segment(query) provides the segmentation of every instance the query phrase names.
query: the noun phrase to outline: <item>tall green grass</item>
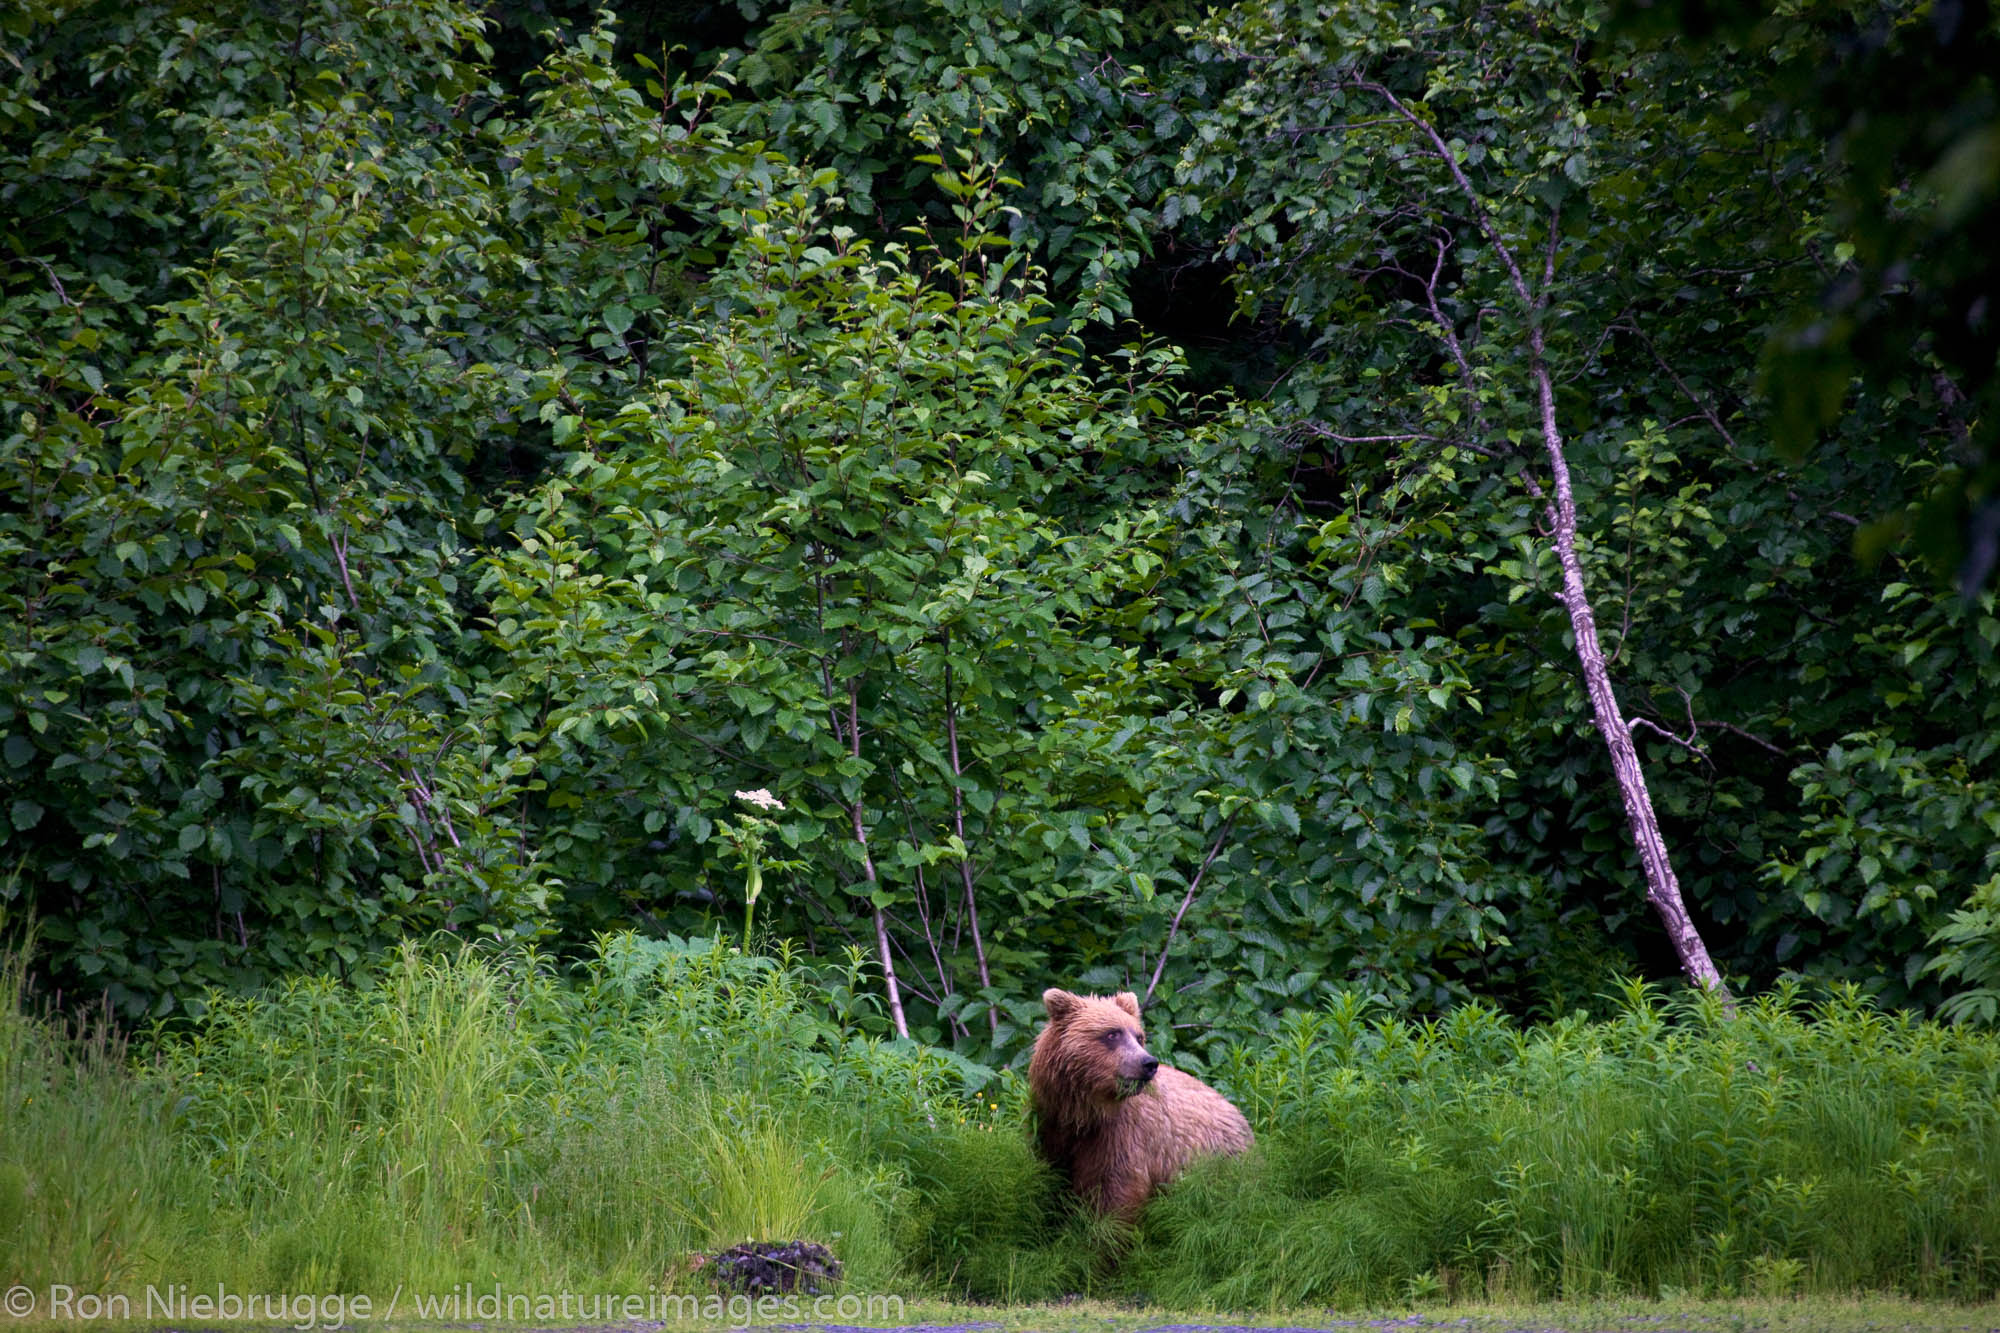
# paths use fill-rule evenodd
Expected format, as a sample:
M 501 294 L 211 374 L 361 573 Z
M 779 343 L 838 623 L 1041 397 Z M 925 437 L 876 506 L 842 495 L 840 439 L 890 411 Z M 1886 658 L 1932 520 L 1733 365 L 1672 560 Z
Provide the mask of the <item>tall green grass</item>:
M 1244 1106 L 1260 1136 L 1249 1158 L 1202 1165 L 1161 1196 L 1130 1235 L 1075 1208 L 1028 1148 L 1021 1082 L 934 1050 L 860 1038 L 827 997 L 861 992 L 855 977 L 726 948 L 620 937 L 573 970 L 532 956 L 399 950 L 348 984 L 307 978 L 255 999 L 216 999 L 201 1019 L 127 1045 L 106 1022 L 51 1023 L 23 1012 L 21 962 L 7 963 L 0 1017 L 0 1282 L 106 1291 L 165 1281 L 275 1291 L 445 1290 L 465 1282 L 551 1289 L 642 1291 L 689 1279 L 690 1257 L 747 1239 L 816 1239 L 835 1249 L 855 1290 L 1022 1301 L 1085 1293 L 1195 1308 L 1278 1309 L 1432 1299 L 1841 1293 L 1864 1289 L 1969 1299 L 1991 1296 L 2000 1277 L 2000 1039 L 1877 1012 L 1853 994 L 1766 996 L 1734 1016 L 1633 988 L 1613 1018 L 1522 1028 L 1478 1006 L 1416 1024 L 1354 1002 L 1287 1016 L 1273 1043 L 1226 1053 L 1205 1072 Z
M 610 939 L 579 976 L 558 976 L 543 959 L 402 949 L 353 985 L 307 978 L 255 999 L 216 998 L 193 1026 L 159 1033 L 136 1058 L 101 1024 L 63 1033 L 21 1012 L 19 962 L 9 964 L 9 1003 L 0 1015 L 0 1248 L 7 1281 L 105 1291 L 163 1281 L 275 1291 L 443 1290 L 471 1280 L 525 1287 L 644 1291 L 672 1280 L 690 1255 L 745 1239 L 816 1239 L 833 1243 L 860 1290 L 892 1291 L 902 1279 L 904 1179 L 872 1146 L 927 1133 L 942 1118 L 953 1123 L 990 1072 L 945 1053 L 888 1046 L 851 1034 L 825 1012 L 808 971 L 720 946 Z
M 158 1081 L 132 1076 L 125 1040 L 102 1011 L 55 1023 L 32 1022 L 21 1011 L 25 961 L 19 953 L 0 957 L 0 1278 L 39 1285 L 58 1280 L 87 1290 L 114 1287 L 132 1279 L 161 1244 L 162 1218 L 153 1201 L 176 1190 L 185 1179 L 173 1135 L 166 1130 L 172 1102 Z
M 1450 1295 L 1509 1298 L 1621 1295 L 1778 1295 L 1870 1289 L 1959 1298 L 1990 1297 L 2000 1279 L 2000 1041 L 1879 1011 L 1847 992 L 1810 1004 L 1790 990 L 1751 1002 L 1733 1019 L 1706 1001 L 1664 1002 L 1635 986 L 1610 1022 L 1571 1020 L 1522 1031 L 1488 1009 L 1467 1006 L 1442 1021 L 1414 1024 L 1371 1013 L 1359 1002 L 1289 1017 L 1281 1040 L 1264 1053 L 1236 1052 L 1220 1072 L 1264 1134 L 1254 1162 L 1195 1173 L 1153 1210 L 1122 1275 L 1163 1301 L 1282 1306 Z

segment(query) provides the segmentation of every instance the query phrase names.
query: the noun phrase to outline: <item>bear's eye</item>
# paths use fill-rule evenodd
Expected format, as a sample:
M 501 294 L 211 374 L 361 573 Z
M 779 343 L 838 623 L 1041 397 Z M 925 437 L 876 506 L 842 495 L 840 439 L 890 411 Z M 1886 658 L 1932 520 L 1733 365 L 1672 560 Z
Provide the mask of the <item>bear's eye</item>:
M 1123 1034 L 1115 1029 L 1101 1034 L 1100 1040 L 1107 1048 L 1116 1047 L 1119 1043 Z

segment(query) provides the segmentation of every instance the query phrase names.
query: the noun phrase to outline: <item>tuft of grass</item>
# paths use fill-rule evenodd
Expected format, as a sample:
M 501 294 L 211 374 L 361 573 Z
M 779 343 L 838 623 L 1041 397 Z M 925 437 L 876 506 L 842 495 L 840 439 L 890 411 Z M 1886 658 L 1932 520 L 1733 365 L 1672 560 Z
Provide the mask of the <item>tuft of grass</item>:
M 907 1224 L 908 1246 L 919 1271 L 935 1286 L 974 1299 L 1012 1303 L 1053 1300 L 1106 1287 L 1097 1271 L 1114 1251 L 1091 1232 L 1093 1223 L 1062 1188 L 1054 1172 L 1033 1152 L 1018 1110 L 999 1126 L 987 1121 L 948 1126 L 905 1146 L 901 1159 L 919 1202 Z
M 106 1010 L 97 1010 L 66 1021 L 37 1019 L 25 1010 L 25 954 L 0 954 L 0 1251 L 8 1265 L 0 1277 L 40 1290 L 57 1281 L 84 1290 L 115 1288 L 139 1276 L 170 1224 L 164 1203 L 189 1182 L 172 1134 L 173 1105 L 164 1088 L 130 1074 L 126 1041 Z

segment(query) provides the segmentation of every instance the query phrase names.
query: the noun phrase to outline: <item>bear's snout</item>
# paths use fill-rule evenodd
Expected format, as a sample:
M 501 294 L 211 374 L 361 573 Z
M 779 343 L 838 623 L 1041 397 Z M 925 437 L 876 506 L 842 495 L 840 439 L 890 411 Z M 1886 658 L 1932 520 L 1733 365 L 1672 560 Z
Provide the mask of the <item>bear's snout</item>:
M 1135 1095 L 1153 1083 L 1161 1062 L 1135 1043 L 1134 1047 L 1120 1063 L 1117 1070 L 1115 1095 L 1120 1098 Z

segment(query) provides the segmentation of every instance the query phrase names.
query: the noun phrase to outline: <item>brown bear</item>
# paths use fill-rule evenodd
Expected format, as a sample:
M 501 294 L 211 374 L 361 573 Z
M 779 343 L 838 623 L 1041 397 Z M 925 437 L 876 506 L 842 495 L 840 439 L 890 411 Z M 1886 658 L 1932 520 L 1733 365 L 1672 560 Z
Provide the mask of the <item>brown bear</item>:
M 1099 1213 L 1134 1220 L 1155 1189 L 1169 1181 L 1199 1155 L 1241 1153 L 1252 1145 L 1252 1132 L 1242 1112 L 1202 1081 L 1161 1063 L 1146 1051 L 1137 998 L 1128 992 L 1111 997 L 1080 996 L 1053 987 L 1042 995 L 1049 1022 L 1036 1039 L 1028 1073 L 1041 1153 Z

